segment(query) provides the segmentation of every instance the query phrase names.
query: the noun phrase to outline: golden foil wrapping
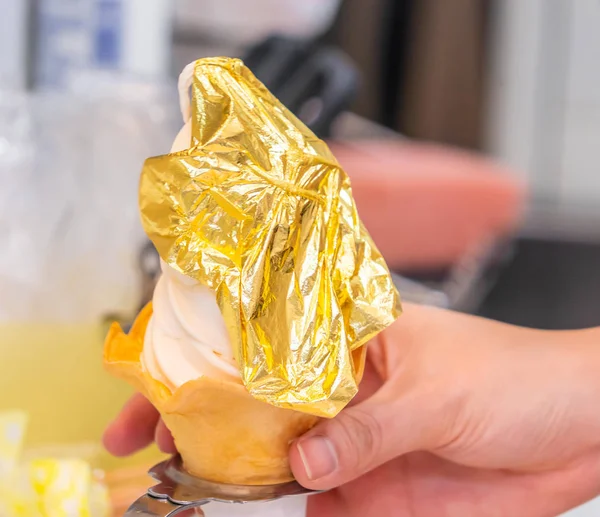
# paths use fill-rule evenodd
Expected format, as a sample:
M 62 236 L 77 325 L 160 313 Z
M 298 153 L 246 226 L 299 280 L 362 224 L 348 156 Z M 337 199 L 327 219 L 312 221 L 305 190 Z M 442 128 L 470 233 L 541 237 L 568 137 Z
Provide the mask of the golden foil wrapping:
M 359 219 L 348 178 L 324 142 L 320 140 L 288 110 L 237 59 L 215 58 L 197 61 L 192 89 L 192 137 L 189 150 L 148 159 L 143 168 L 140 186 L 140 207 L 144 228 L 167 264 L 213 289 L 226 323 L 245 387 L 253 397 L 273 405 L 332 418 L 353 398 L 358 389 L 351 353 L 397 319 L 400 309 L 399 297 L 385 263 Z

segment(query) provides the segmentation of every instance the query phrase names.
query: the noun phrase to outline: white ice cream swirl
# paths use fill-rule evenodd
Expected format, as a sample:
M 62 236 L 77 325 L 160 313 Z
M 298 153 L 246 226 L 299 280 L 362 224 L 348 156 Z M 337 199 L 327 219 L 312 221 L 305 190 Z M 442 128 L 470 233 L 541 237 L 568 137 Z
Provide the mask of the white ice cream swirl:
M 153 300 L 153 314 L 147 327 L 141 360 L 144 367 L 152 377 L 174 390 L 185 383 L 203 376 L 233 380 L 241 378 L 232 350 L 225 324 L 213 292 L 207 287 L 175 270 L 161 261 L 162 273 L 155 290 Z

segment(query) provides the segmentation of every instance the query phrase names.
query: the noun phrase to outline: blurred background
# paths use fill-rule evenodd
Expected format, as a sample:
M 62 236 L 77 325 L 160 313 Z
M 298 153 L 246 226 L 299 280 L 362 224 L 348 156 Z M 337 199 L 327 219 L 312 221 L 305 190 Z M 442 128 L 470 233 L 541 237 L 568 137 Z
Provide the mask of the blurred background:
M 137 219 L 137 181 L 144 158 L 167 152 L 181 124 L 175 81 L 183 66 L 200 57 L 222 55 L 242 57 L 260 79 L 331 146 L 351 178 L 360 214 L 391 267 L 404 299 L 443 306 L 525 326 L 559 330 L 600 325 L 600 172 L 595 151 L 600 127 L 600 2 L 593 0 L 302 0 L 0 0 L 0 359 L 0 410 L 17 410 L 0 418 L 0 431 L 19 428 L 18 438 L 0 447 L 0 486 L 30 458 L 54 457 L 58 469 L 88 468 L 89 485 L 72 488 L 98 515 L 107 509 L 101 486 L 108 486 L 113 507 L 120 508 L 139 494 L 145 467 L 160 456 L 154 449 L 125 462 L 108 459 L 98 444 L 103 428 L 131 392 L 103 373 L 100 360 L 107 321 L 115 319 L 127 324 L 152 291 L 157 267 Z M 600 506 L 592 504 L 571 514 L 575 517 L 598 515 Z M 5 500 L 0 515 L 13 515 L 16 503 Z

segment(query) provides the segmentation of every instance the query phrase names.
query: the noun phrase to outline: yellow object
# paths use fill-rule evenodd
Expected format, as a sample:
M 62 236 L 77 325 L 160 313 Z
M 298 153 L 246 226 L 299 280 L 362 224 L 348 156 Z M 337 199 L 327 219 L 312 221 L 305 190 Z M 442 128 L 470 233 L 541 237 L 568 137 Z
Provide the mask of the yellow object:
M 91 468 L 88 464 L 80 460 L 61 460 L 41 459 L 33 461 L 30 465 L 30 479 L 36 495 L 39 513 L 45 517 L 69 517 L 73 516 L 90 517 L 89 498 L 91 486 Z
M 27 467 L 19 466 L 13 471 L 9 477 L 5 477 L 0 484 L 0 514 L 4 517 L 41 517 L 34 492 L 29 479 Z
M 107 517 L 110 512 L 110 503 L 107 490 L 100 482 L 93 477 L 90 463 L 77 459 L 35 459 L 29 462 L 21 463 L 21 453 L 28 417 L 27 413 L 19 411 L 0 413 L 0 457 L 4 469 L 0 478 L 0 516 L 5 517 Z
M 0 414 L 0 515 L 12 517 L 29 517 L 36 510 L 32 493 L 31 487 L 27 481 L 25 470 L 19 467 L 19 462 L 23 446 L 28 418 L 27 413 L 20 411 L 7 411 Z
M 226 323 L 245 388 L 255 399 L 276 406 L 322 417 L 333 417 L 357 394 L 359 377 L 352 354 L 396 319 L 400 311 L 399 297 L 385 263 L 359 219 L 348 178 L 324 142 L 318 139 L 254 77 L 241 60 L 218 58 L 197 61 L 192 89 L 191 142 L 186 150 L 146 160 L 140 183 L 140 207 L 144 228 L 167 264 L 213 289 Z M 193 384 L 197 389 L 208 389 L 209 379 Z M 157 387 L 153 387 L 158 397 L 166 397 Z M 183 397 L 176 392 L 173 398 L 182 401 Z M 236 414 L 224 408 L 231 419 Z
M 238 484 L 273 484 L 291 480 L 292 476 L 288 462 L 288 449 L 291 442 L 312 427 L 318 421 L 317 417 L 303 413 L 280 408 L 261 402 L 251 397 L 240 383 L 219 381 L 204 377 L 187 383 L 173 393 L 165 386 L 143 371 L 140 360 L 145 330 L 153 309 L 149 304 L 139 315 L 129 334 L 125 335 L 117 324 L 113 325 L 106 341 L 104 361 L 110 372 L 131 382 L 157 407 L 171 432 L 188 471 L 195 475 L 215 481 Z M 365 355 L 363 347 L 354 353 L 355 368 L 358 376 L 362 375 Z
M 0 480 L 4 479 L 12 474 L 17 466 L 17 463 L 21 455 L 28 418 L 27 412 L 19 411 L 7 411 L 0 414 Z

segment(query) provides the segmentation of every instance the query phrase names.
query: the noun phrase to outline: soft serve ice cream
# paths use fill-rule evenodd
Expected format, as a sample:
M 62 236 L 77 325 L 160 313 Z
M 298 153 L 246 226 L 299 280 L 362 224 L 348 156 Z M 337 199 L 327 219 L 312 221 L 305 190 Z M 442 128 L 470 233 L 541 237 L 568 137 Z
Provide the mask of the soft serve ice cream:
M 185 276 L 161 261 L 162 274 L 157 283 L 153 298 L 153 313 L 148 323 L 144 339 L 144 345 L 141 361 L 144 368 L 153 378 L 161 382 L 174 391 L 185 383 L 203 376 L 241 382 L 238 367 L 234 358 L 225 323 L 212 291 L 195 280 Z
M 356 394 L 365 363 L 366 342 L 394 321 L 400 312 L 399 299 L 384 261 L 358 219 L 349 180 L 326 145 L 287 110 L 237 59 L 201 59 L 184 70 L 180 83 L 182 113 L 186 122 L 169 154 L 147 159 L 141 176 L 139 201 L 143 227 L 160 254 L 162 272 L 151 303 L 141 311 L 127 336 L 115 323 L 106 339 L 104 359 L 108 370 L 130 382 L 156 406 L 174 439 L 187 470 L 194 475 L 223 483 L 265 485 L 292 480 L 288 459 L 289 445 L 323 418 L 334 417 Z

